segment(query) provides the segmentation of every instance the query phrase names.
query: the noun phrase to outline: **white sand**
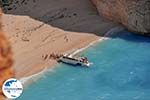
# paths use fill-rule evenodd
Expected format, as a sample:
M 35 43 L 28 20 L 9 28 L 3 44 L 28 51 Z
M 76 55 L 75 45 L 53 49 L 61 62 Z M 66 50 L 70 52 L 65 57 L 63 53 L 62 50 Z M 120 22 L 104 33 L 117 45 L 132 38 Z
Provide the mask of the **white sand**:
M 36 73 L 42 70 L 47 67 L 51 67 L 57 62 L 45 57 L 51 53 L 55 52 L 56 53 L 62 53 L 66 52 L 70 50 L 77 49 L 81 48 L 100 38 L 99 33 L 105 33 L 115 26 L 115 25 L 107 21 L 102 18 L 100 18 L 95 9 L 92 5 L 89 0 L 31 0 L 23 2 L 25 3 L 20 3 L 24 0 L 22 0 L 18 3 L 11 6 L 12 10 L 6 12 L 3 16 L 3 30 L 8 36 L 12 44 L 14 55 L 15 62 L 14 67 L 16 74 L 17 78 L 28 76 Z

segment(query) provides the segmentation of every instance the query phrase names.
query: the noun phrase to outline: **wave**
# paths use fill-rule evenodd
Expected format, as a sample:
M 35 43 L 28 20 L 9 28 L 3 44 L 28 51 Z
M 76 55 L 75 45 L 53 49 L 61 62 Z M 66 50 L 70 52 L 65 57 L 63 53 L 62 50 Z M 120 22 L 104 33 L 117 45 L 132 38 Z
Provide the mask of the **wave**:
M 23 85 L 25 87 L 26 87 L 32 83 L 37 81 L 39 79 L 43 77 L 45 77 L 45 73 L 49 72 L 50 70 L 50 72 L 54 70 L 52 68 L 48 69 L 49 68 L 44 68 L 43 70 L 35 74 L 25 77 L 21 78 L 20 81 Z
M 81 52 L 95 44 L 101 41 L 108 39 L 107 37 L 99 37 L 101 38 L 97 40 L 92 42 L 88 45 L 82 48 L 78 49 L 69 55 L 73 56 L 80 53 Z
M 106 33 L 105 33 L 104 37 L 109 37 L 115 34 L 117 34 L 117 33 L 122 31 L 125 30 L 124 27 L 120 26 L 116 26 L 118 27 L 115 27 L 111 29 Z
M 105 34 L 103 37 L 99 37 L 101 38 L 97 40 L 92 42 L 88 45 L 85 47 L 79 49 L 70 54 L 72 56 L 73 56 L 83 51 L 93 45 L 104 40 L 109 39 L 109 37 L 113 35 L 114 34 L 118 34 L 116 33 L 120 32 L 124 30 L 124 27 L 120 26 L 116 26 L 118 27 L 115 27 L 111 29 L 106 33 Z M 72 49 L 72 51 L 73 51 L 73 50 Z

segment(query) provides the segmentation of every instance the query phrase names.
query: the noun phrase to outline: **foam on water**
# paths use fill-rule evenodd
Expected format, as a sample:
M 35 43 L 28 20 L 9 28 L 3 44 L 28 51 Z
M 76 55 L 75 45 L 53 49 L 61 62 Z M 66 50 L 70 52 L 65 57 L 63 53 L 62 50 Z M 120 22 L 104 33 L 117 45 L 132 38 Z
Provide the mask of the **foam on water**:
M 34 82 L 35 82 L 39 79 L 43 77 L 45 77 L 45 73 L 52 72 L 53 72 L 53 69 L 50 69 L 46 68 L 44 69 L 40 72 L 36 74 L 33 74 L 33 75 L 21 78 L 20 81 L 23 85 L 25 87 L 26 87 Z
M 141 100 L 150 100 L 150 59 L 149 61 L 150 53 L 150 39 L 148 38 L 130 34 L 129 32 L 122 32 L 112 36 L 112 38 L 92 46 L 80 54 L 86 56 L 87 56 L 92 64 L 90 68 L 79 67 L 79 66 L 75 67 L 64 64 L 60 64 L 55 68 L 53 73 L 46 73 L 45 76 L 32 84 L 27 88 L 25 90 L 22 96 L 17 100 L 85 100 Z
M 109 39 L 105 37 L 101 37 L 101 38 L 97 40 L 92 42 L 88 45 L 85 47 L 79 49 L 72 53 L 71 56 L 73 56 L 83 51 L 93 45 L 104 40 Z

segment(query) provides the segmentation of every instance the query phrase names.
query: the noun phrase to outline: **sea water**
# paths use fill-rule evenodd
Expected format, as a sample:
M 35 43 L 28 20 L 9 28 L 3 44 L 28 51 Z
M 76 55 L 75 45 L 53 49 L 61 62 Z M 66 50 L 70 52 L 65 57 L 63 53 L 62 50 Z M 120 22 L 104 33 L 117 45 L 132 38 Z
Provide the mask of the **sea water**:
M 42 78 L 35 82 L 25 89 L 22 95 L 18 100 L 150 100 L 150 38 L 134 35 L 128 32 L 122 32 L 111 36 L 110 39 L 104 41 L 96 44 L 92 46 L 80 54 L 80 55 L 88 57 L 89 61 L 93 63 L 90 68 L 88 68 L 77 66 L 76 67 L 64 64 L 60 64 L 50 72 L 46 73 Z

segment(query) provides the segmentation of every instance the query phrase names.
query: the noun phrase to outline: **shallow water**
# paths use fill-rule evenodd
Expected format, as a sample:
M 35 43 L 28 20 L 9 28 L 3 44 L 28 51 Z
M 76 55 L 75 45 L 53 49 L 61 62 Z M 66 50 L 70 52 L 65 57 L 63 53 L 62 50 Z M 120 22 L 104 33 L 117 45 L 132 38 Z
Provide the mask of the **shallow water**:
M 150 100 L 150 58 L 149 60 L 150 54 L 150 38 L 143 37 L 131 34 L 128 32 L 122 32 L 113 36 L 109 39 L 92 46 L 81 54 L 88 57 L 92 64 L 91 68 L 75 67 L 63 64 L 58 65 L 53 71 L 45 74 L 45 76 L 32 84 L 26 89 L 23 94 L 18 100 Z

